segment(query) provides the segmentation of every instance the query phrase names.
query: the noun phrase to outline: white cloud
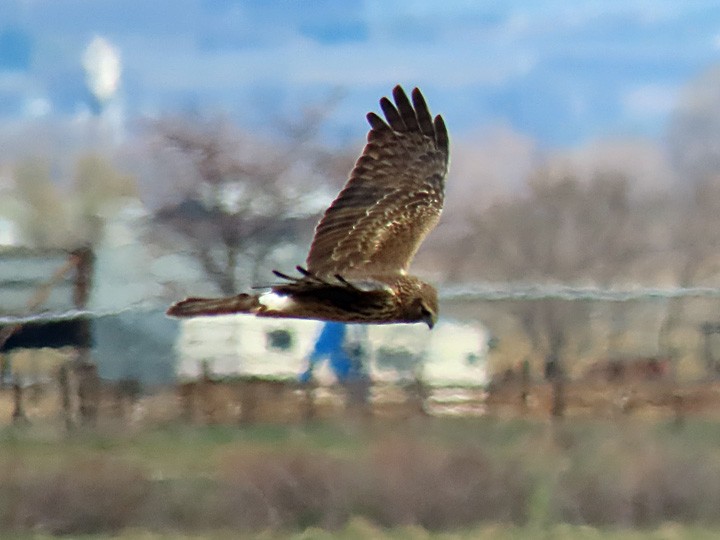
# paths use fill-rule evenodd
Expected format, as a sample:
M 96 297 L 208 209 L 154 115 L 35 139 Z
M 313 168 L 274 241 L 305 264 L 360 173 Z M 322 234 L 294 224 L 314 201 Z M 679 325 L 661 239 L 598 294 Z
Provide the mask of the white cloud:
M 675 86 L 659 84 L 649 84 L 634 87 L 627 92 L 622 97 L 622 103 L 625 113 L 629 116 L 638 118 L 643 118 L 659 116 L 664 116 L 671 112 L 677 103 L 679 88 Z
M 52 110 L 52 105 L 48 99 L 41 97 L 31 98 L 25 101 L 24 106 L 24 114 L 33 118 L 39 118 L 48 115 Z

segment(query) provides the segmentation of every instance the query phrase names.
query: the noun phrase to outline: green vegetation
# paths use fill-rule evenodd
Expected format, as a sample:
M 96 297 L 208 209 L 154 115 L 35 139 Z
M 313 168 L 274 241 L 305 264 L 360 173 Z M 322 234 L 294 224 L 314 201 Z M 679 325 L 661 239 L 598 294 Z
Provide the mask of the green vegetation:
M 527 421 L 508 422 L 486 419 L 427 419 L 393 423 L 354 419 L 345 423 L 320 423 L 303 426 L 262 425 L 250 427 L 172 425 L 130 433 L 101 431 L 66 434 L 40 426 L 2 429 L 0 433 L 0 528 L 1 537 L 42 538 L 42 534 L 126 538 L 233 538 L 239 537 L 300 538 L 712 538 L 720 531 L 720 423 L 691 421 L 681 426 L 663 423 L 582 421 L 556 425 Z

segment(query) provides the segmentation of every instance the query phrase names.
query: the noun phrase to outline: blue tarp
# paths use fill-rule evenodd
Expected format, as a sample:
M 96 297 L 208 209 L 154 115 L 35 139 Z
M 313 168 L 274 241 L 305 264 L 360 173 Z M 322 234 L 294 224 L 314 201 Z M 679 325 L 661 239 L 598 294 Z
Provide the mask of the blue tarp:
M 346 347 L 347 324 L 336 322 L 325 322 L 309 359 L 308 369 L 300 375 L 301 382 L 310 382 L 316 364 L 327 358 L 331 368 L 340 383 L 351 381 L 366 376 L 363 366 L 363 352 L 360 347 Z

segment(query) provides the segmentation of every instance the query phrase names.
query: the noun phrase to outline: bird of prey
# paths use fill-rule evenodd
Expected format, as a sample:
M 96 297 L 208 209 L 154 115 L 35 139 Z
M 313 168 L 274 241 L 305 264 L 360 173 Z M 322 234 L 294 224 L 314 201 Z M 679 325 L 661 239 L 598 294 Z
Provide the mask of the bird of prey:
M 263 293 L 246 293 L 224 298 L 188 298 L 172 305 L 167 312 L 169 316 L 186 317 L 247 313 L 263 317 L 299 318 L 352 323 L 403 323 L 426 322 L 431 329 L 437 320 L 438 300 L 435 288 L 407 272 L 410 263 L 424 238 L 438 222 L 444 201 L 444 180 L 448 169 L 449 143 L 446 126 L 441 116 L 432 117 L 422 94 L 416 87 L 409 98 L 399 85 L 393 89 L 394 102 L 384 96 L 379 102 L 385 119 L 371 111 L 367 116 L 370 127 L 365 148 L 355 165 L 345 186 L 318 223 L 305 266 L 297 266 L 298 277 L 275 271 L 274 275 L 282 280 Z

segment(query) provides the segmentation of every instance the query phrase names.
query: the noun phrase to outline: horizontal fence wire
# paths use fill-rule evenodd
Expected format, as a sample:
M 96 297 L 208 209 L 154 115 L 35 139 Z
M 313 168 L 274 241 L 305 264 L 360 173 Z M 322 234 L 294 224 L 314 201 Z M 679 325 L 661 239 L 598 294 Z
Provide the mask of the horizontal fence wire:
M 663 301 L 679 298 L 720 298 L 720 287 L 649 287 L 637 286 L 625 288 L 610 288 L 556 284 L 518 283 L 479 283 L 448 286 L 440 289 L 439 294 L 441 300 L 450 302 L 463 301 L 536 301 L 550 299 L 572 301 L 625 302 L 638 301 Z M 59 311 L 41 311 L 19 315 L 10 315 L 0 316 L 0 325 L 36 323 L 85 318 L 92 319 L 122 314 L 126 312 L 145 312 L 164 311 L 172 302 L 163 303 L 157 300 L 111 309 L 71 309 Z
M 555 299 L 573 301 L 595 301 L 622 302 L 644 300 L 664 300 L 676 298 L 720 298 L 720 288 L 712 287 L 645 287 L 641 286 L 626 288 L 606 288 L 590 286 L 579 286 L 559 284 L 506 283 L 458 285 L 445 288 L 440 291 L 441 299 L 449 301 L 467 300 L 472 301 L 532 300 Z

